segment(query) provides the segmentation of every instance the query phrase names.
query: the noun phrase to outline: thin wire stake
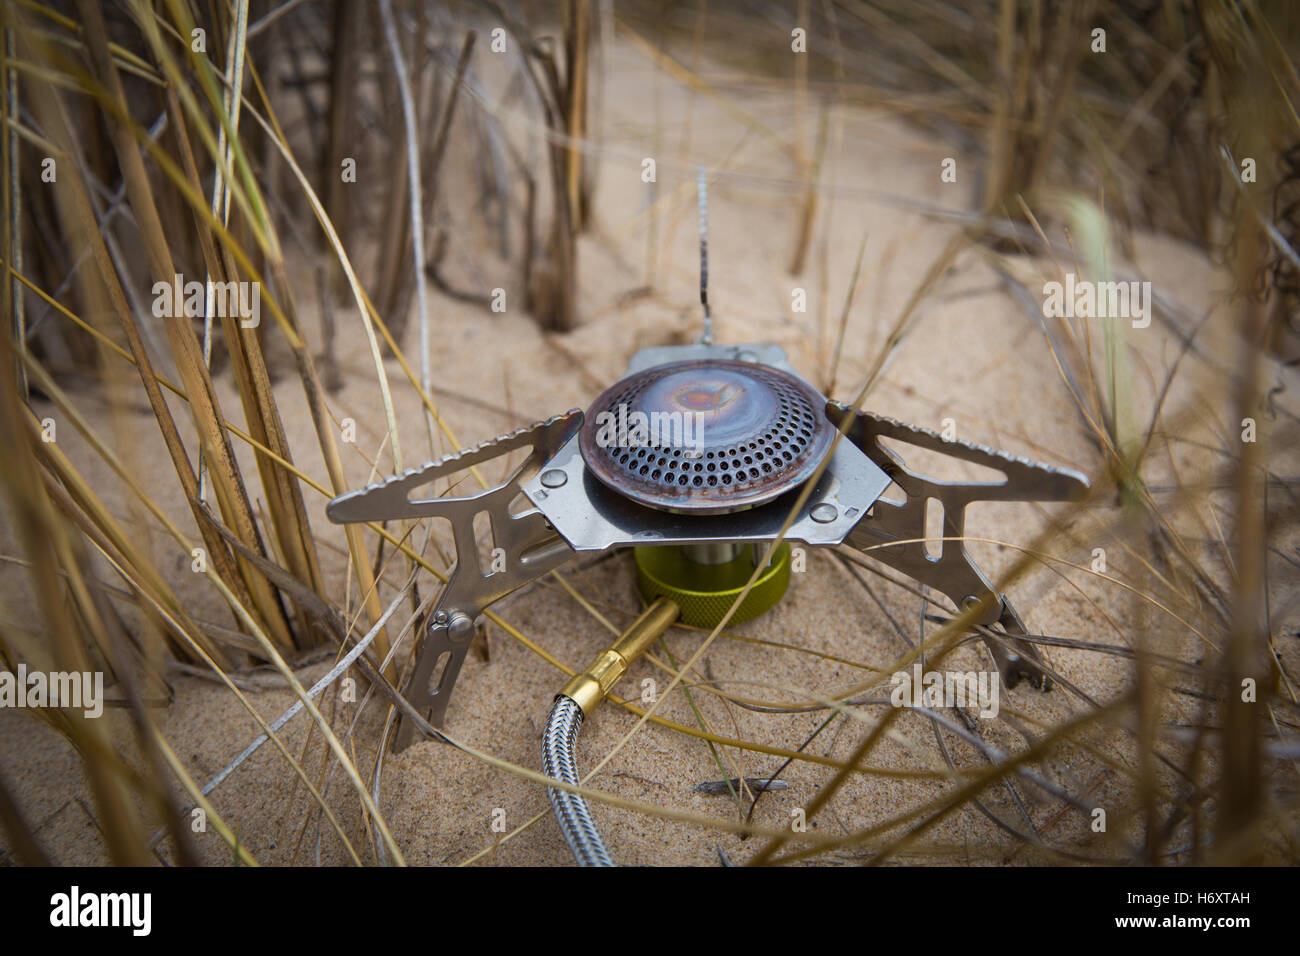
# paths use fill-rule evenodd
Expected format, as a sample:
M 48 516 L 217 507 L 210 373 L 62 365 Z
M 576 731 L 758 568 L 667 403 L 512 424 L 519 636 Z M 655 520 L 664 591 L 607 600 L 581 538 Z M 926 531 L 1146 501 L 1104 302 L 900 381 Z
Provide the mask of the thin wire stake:
M 700 300 L 703 307 L 704 327 L 699 344 L 712 345 L 712 320 L 707 296 L 708 278 L 707 239 L 707 187 L 704 168 L 700 166 L 697 172 L 697 184 L 699 219 L 700 249 Z

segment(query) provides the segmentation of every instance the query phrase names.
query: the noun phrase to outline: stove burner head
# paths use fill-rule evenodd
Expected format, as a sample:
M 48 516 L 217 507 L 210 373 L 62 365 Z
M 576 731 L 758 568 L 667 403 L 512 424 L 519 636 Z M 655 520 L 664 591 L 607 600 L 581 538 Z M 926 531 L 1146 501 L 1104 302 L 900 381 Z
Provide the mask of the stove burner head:
M 716 514 L 741 510 L 769 501 L 807 481 L 827 451 L 835 433 L 824 413 L 825 399 L 797 376 L 768 365 L 726 360 L 690 360 L 657 366 L 621 379 L 592 404 L 580 434 L 580 450 L 587 469 L 607 487 L 636 502 L 655 509 L 694 514 Z

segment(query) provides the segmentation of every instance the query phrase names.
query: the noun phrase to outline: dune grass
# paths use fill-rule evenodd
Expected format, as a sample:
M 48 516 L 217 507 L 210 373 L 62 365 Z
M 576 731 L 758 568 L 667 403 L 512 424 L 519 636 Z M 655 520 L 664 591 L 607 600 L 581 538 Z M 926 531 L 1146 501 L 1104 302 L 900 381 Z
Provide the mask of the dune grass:
M 1073 273 L 1099 282 L 1124 277 L 1144 234 L 1160 233 L 1200 248 L 1227 288 L 1213 304 L 1156 299 L 1154 319 L 1183 349 L 1153 370 L 1125 323 L 1027 317 L 1046 342 L 1091 454 L 1089 499 L 1054 511 L 1037 541 L 968 538 L 1014 555 L 1000 589 L 1046 570 L 1112 625 L 1105 639 L 1031 634 L 1041 645 L 1128 661 L 1130 681 L 1110 699 L 1097 701 L 1053 668 L 1064 701 L 1053 721 L 1004 703 L 1000 726 L 1024 742 L 1008 752 L 973 731 L 960 713 L 879 709 L 891 674 L 923 658 L 931 668 L 975 641 L 969 619 L 855 551 L 839 554 L 872 599 L 875 586 L 918 599 L 919 628 L 902 626 L 896 660 L 839 660 L 858 676 L 841 687 L 803 686 L 776 675 L 760 687 L 705 675 L 712 644 L 755 641 L 722 625 L 703 635 L 679 628 L 650 661 L 669 681 L 654 706 L 616 699 L 635 719 L 578 788 L 592 800 L 714 832 L 752 837 L 747 863 L 953 861 L 1251 863 L 1295 860 L 1298 701 L 1293 675 L 1296 605 L 1295 415 L 1286 401 L 1297 352 L 1296 165 L 1284 161 L 1300 137 L 1299 15 L 1287 3 L 1171 2 L 1137 20 L 1131 4 L 1000 0 L 618 5 L 575 0 L 554 24 L 544 10 L 473 2 L 435 13 L 395 0 L 367 19 L 346 4 L 48 3 L 26 0 L 0 7 L 5 313 L 0 345 L 0 499 L 9 529 L 0 575 L 20 580 L 41 611 L 36 622 L 0 606 L 0 665 L 106 673 L 131 721 L 129 742 L 71 711 L 38 712 L 80 755 L 107 859 L 124 864 L 197 862 L 187 823 L 198 806 L 241 865 L 257 862 L 221 809 L 222 775 L 205 782 L 165 738 L 153 709 L 179 667 L 212 676 L 276 751 L 352 864 L 403 864 L 405 842 L 380 809 L 385 743 L 399 714 L 432 736 L 536 787 L 537 814 L 487 847 L 465 846 L 461 864 L 474 863 L 545 817 L 545 777 L 427 724 L 399 696 L 425 612 L 450 563 L 427 527 L 348 526 L 343 591 L 330 585 L 318 523 L 324 501 L 348 488 L 344 466 L 360 449 L 341 441 L 326 343 L 317 340 L 297 277 L 310 270 L 361 344 L 383 415 L 382 449 L 366 462 L 376 478 L 461 444 L 432 400 L 430 310 L 422 284 L 467 230 L 439 210 L 439 171 L 467 113 L 481 126 L 485 152 L 503 157 L 482 188 L 525 219 L 526 241 L 507 260 L 539 325 L 555 337 L 581 326 L 579 237 L 599 227 L 618 237 L 649 223 L 651 264 L 694 206 L 684 189 L 654 188 L 651 207 L 628 222 L 603 222 L 591 198 L 606 146 L 595 107 L 613 62 L 607 38 L 753 134 L 708 178 L 726 180 L 754 148 L 788 160 L 790 273 L 827 268 L 818 235 L 834 212 L 824 166 L 842 109 L 882 110 L 949 140 L 981 170 L 970 212 L 943 210 L 956 229 L 895 314 L 877 316 L 880 346 L 857 367 L 842 362 L 849 315 L 892 261 L 864 235 L 852 274 L 825 278 L 844 306 L 808 331 L 829 391 L 842 386 L 864 408 L 954 266 L 981 259 L 1033 313 L 1040 284 Z M 851 832 L 793 832 L 755 814 L 763 794 L 731 790 L 735 813 L 707 814 L 623 796 L 591 781 L 650 722 L 671 732 L 675 747 L 706 747 L 717 772 L 742 780 L 754 755 L 813 766 L 825 779 L 805 813 L 814 819 L 856 778 L 934 781 L 937 795 Z M 332 164 L 362 126 L 358 89 L 370 81 L 392 108 L 378 131 L 392 167 L 381 224 L 366 224 Z M 256 283 L 267 322 L 255 329 L 229 314 L 151 320 L 141 291 L 187 270 L 212 281 Z M 296 754 L 244 692 L 259 666 L 290 690 L 313 729 Z M 825 716 L 798 750 L 719 731 L 737 710 Z M 356 713 L 345 715 L 301 679 L 300 665 L 323 647 L 368 687 Z M 141 444 L 121 422 L 134 407 L 149 409 L 179 497 L 150 486 L 132 467 Z M 52 858 L 10 795 L 0 748 L 0 832 L 19 863 Z M 518 50 L 508 100 L 484 94 L 476 58 L 499 23 Z M 983 848 L 945 846 L 931 832 L 951 815 L 974 810 L 993 821 L 1007 842 Z M 797 113 L 781 128 L 748 111 L 734 80 L 789 92 Z M 315 447 L 291 446 L 275 354 L 307 403 Z M 200 619 L 170 570 L 179 556 L 228 609 L 224 623 Z M 553 587 L 613 631 L 637 610 L 609 605 L 556 574 Z M 91 481 L 48 431 L 38 408 L 52 408 L 60 434 L 75 433 L 113 487 Z M 498 611 L 492 624 L 561 675 L 574 669 Z M 420 442 L 399 428 L 393 395 L 416 395 L 424 412 Z M 1187 433 L 1210 417 L 1221 440 L 1184 469 Z M 385 713 L 369 767 L 355 745 L 366 707 Z M 1212 366 L 1212 391 L 1177 401 L 1191 358 Z M 808 747 L 829 726 L 854 735 L 844 760 Z M 119 428 L 101 435 L 84 411 L 96 403 L 120 405 Z M 877 760 L 883 742 L 901 743 L 915 759 L 905 770 Z M 662 716 L 661 703 L 686 694 L 695 727 Z M 401 345 L 414 299 L 421 353 L 411 362 Z M 791 66 L 790 30 L 802 24 L 817 41 Z M 1079 781 L 1048 769 L 1079 756 L 1097 775 Z M 1121 558 L 1105 569 L 1080 559 L 1097 541 Z M 1103 780 L 1110 826 L 1089 830 Z M 822 659 L 814 642 L 790 641 L 780 652 Z M 667 298 L 656 264 L 640 297 Z M 230 380 L 239 408 L 224 408 L 214 378 Z M 58 189 L 39 189 L 45 159 L 55 163 Z M 1036 791 L 1053 811 L 1032 813 L 1021 796 Z M 327 40 L 305 55 L 289 32 Z M 1106 53 L 1092 50 L 1094 24 L 1105 27 Z M 452 493 L 493 481 L 478 470 Z M 1171 720 L 1191 700 L 1197 719 Z M 307 819 L 294 852 L 306 860 Z

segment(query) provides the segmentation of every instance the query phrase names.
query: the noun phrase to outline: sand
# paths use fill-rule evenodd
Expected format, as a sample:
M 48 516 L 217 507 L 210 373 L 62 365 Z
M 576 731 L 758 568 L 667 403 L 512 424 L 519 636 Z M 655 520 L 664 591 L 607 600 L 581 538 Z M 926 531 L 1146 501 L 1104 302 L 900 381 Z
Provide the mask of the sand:
M 622 43 L 605 93 L 607 142 L 598 173 L 595 228 L 580 240 L 580 327 L 549 338 L 520 307 L 523 291 L 507 284 L 507 312 L 493 315 L 432 290 L 434 401 L 459 440 L 467 445 L 589 401 L 620 376 L 636 348 L 692 340 L 699 331 L 694 166 L 710 168 L 710 294 L 718 341 L 775 341 L 804 375 L 824 385 L 825 361 L 859 246 L 866 235 L 862 283 L 848 321 L 834 398 L 851 398 L 909 297 L 956 228 L 921 214 L 922 207 L 972 208 L 979 160 L 888 116 L 837 106 L 810 262 L 802 277 L 788 275 L 801 191 L 789 154 L 741 121 L 736 108 L 770 129 L 789 129 L 792 101 L 784 85 L 724 86 L 730 109 L 686 90 Z M 960 437 L 1093 474 L 1099 467 L 1036 322 L 982 257 L 968 251 L 928 299 L 867 404 L 877 412 L 939 430 L 950 418 Z M 729 632 L 787 647 L 719 637 L 702 663 L 703 675 L 734 695 L 771 700 L 823 695 L 867 679 L 861 664 L 885 669 L 907 649 L 892 620 L 915 640 L 920 601 L 905 590 L 865 573 L 879 605 L 829 552 L 813 551 L 779 607 Z M 379 792 L 383 814 L 409 864 L 457 864 L 568 865 L 572 862 L 540 787 L 440 743 L 424 742 L 384 759 Z M 446 726 L 457 741 L 525 767 L 538 768 L 540 732 L 564 674 L 494 624 L 463 667 Z M 64 864 L 106 863 L 78 758 L 56 734 L 27 714 L 0 710 L 0 768 L 43 846 Z M 213 792 L 212 801 L 259 863 L 340 863 L 348 857 L 281 756 L 266 745 Z M 1039 566 L 1015 583 L 1009 595 L 1033 632 L 1120 645 L 1145 632 L 1191 660 L 1204 655 L 1182 628 L 1092 575 Z M 736 802 L 693 790 L 723 776 L 705 742 L 653 725 L 642 728 L 592 782 L 620 798 L 735 822 Z M 209 780 L 258 734 L 254 723 L 225 689 L 205 678 L 172 673 L 172 699 L 152 712 L 195 780 Z M 597 806 L 595 814 L 619 863 L 643 865 L 742 863 L 764 841 L 627 810 Z M 582 667 L 610 638 L 607 629 L 549 578 L 497 604 L 499 615 L 560 661 Z M 367 481 L 386 428 L 359 317 L 344 304 L 337 307 L 343 387 L 331 411 L 358 424 L 345 466 L 354 488 Z M 912 776 L 856 775 L 809 824 L 812 833 L 841 834 L 878 824 L 953 789 L 952 783 Z M 1048 856 L 1025 847 L 967 802 L 894 860 L 990 864 L 1044 862 Z M 1136 269 L 1197 317 L 1216 295 L 1214 272 L 1199 253 L 1160 237 L 1138 235 Z M 1087 817 L 1040 788 L 992 788 L 983 808 L 1023 829 L 1019 800 L 1046 842 L 1065 848 L 1094 847 Z M 792 750 L 825 718 L 822 713 L 768 714 L 730 705 L 698 687 L 693 700 L 715 732 Z M 630 554 L 621 553 L 564 577 L 617 627 L 639 610 Z M 1045 778 L 1101 804 L 1123 805 L 1125 782 L 1096 759 L 1075 748 L 1036 767 Z M 893 772 L 944 767 L 930 724 L 909 712 L 870 756 L 870 765 Z M 1050 548 L 1063 561 L 1087 566 L 1095 547 L 1107 547 L 1115 571 L 1139 574 L 1139 562 L 1099 528 L 1117 516 L 1112 502 L 1100 501 Z M 229 624 L 229 612 L 171 541 L 136 522 L 170 582 L 199 618 Z M 790 788 L 761 798 L 753 819 L 760 827 L 785 828 L 835 774 L 830 766 L 796 761 L 781 775 Z M 1131 665 L 1114 657 L 1054 648 L 1046 656 L 1077 688 L 1104 703 L 1129 686 Z M 968 533 L 1028 546 L 1059 508 L 1017 503 L 972 508 Z M 127 418 L 132 454 L 161 504 L 189 528 L 150 416 L 141 410 Z M 1141 358 L 1133 375 L 1142 416 L 1177 348 L 1160 322 L 1130 339 Z M 290 373 L 276 388 L 298 466 L 324 476 L 299 386 Z M 406 467 L 430 457 L 418 401 L 395 360 L 388 360 Z M 608 704 L 582 728 L 579 764 L 591 768 L 634 727 L 635 717 Z M 646 281 L 643 156 L 656 156 L 660 208 L 655 295 L 624 299 Z M 324 500 L 309 490 L 306 501 L 328 577 L 341 599 L 347 588 L 341 532 L 324 519 Z M 1045 695 L 1023 686 L 1002 696 L 1029 721 L 1062 721 L 1083 707 L 1060 688 Z M 806 749 L 811 756 L 845 759 L 883 708 L 835 722 Z M 120 488 L 69 426 L 58 440 L 127 522 L 135 519 Z M 329 799 L 367 863 L 374 860 L 350 783 L 336 768 L 326 778 Z M 384 711 L 372 702 L 349 738 L 363 775 L 372 772 Z M 299 715 L 281 736 L 319 784 L 322 740 Z M 1219 387 L 1213 371 L 1193 356 L 1168 401 L 1176 409 Z M 1216 444 L 1233 426 L 1228 408 L 1196 407 L 1184 433 Z M 20 571 L 9 565 L 0 571 L 7 613 L 32 616 Z M 729 773 L 769 775 L 782 759 L 727 748 Z M 293 255 L 306 327 L 316 328 L 312 273 L 300 250 Z M 248 699 L 269 720 L 294 703 L 286 688 L 250 689 Z M 1015 561 L 1014 549 L 975 543 L 970 550 L 994 579 Z M 1006 722 L 980 721 L 976 733 L 1005 752 L 1025 744 Z M 194 840 L 204 862 L 228 865 L 231 852 L 211 829 Z M 642 659 L 619 689 L 636 695 L 645 677 L 667 687 L 665 671 Z M 1116 732 L 1098 731 L 1089 739 L 1131 766 L 1132 743 Z M 692 727 L 696 717 L 679 689 L 662 702 L 661 716 Z M 976 749 L 946 730 L 943 737 L 959 767 L 986 766 Z M 342 735 L 358 712 L 330 690 L 325 709 Z M 698 649 L 702 634 L 674 629 L 667 640 L 678 662 Z M 954 669 L 988 669 L 987 652 L 975 642 L 954 657 Z M 1206 465 L 1209 452 L 1178 447 L 1179 475 Z M 216 382 L 224 409 L 238 420 L 238 403 L 227 371 Z M 81 397 L 95 427 L 114 427 L 100 403 Z M 467 178 L 471 156 L 451 156 L 447 176 Z M 852 863 L 866 847 L 826 854 L 821 863 Z M 122 742 L 131 734 L 120 708 L 106 717 Z M 331 666 L 319 658 L 298 673 L 309 684 Z M 940 162 L 957 158 L 957 183 L 940 182 Z M 807 290 L 807 313 L 790 310 L 795 286 Z M 414 364 L 418 339 L 413 317 L 404 344 Z M 1195 709 L 1174 703 L 1166 717 L 1191 721 Z M 1017 267 L 1035 289 L 1040 267 L 1026 262 Z M 384 588 L 385 605 L 402 575 L 395 567 Z M 247 474 L 255 474 L 246 448 L 238 449 Z M 381 474 L 392 467 L 391 449 L 383 448 Z

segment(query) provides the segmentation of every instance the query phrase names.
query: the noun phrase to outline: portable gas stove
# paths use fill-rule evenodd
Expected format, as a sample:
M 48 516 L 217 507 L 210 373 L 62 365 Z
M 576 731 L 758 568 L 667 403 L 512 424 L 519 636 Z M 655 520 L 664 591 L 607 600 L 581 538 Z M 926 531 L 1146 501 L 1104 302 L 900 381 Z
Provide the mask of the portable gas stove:
M 1084 494 L 1089 484 L 1082 475 L 934 433 L 829 400 L 793 370 L 782 349 L 772 344 L 714 345 L 708 295 L 706 171 L 698 171 L 701 303 L 705 325 L 698 344 L 647 348 L 633 355 L 627 374 L 597 398 L 586 414 L 575 409 L 331 500 L 326 513 L 336 523 L 441 517 L 451 524 L 457 560 L 436 606 L 404 696 L 440 728 L 480 614 L 492 603 L 583 553 L 633 546 L 639 590 L 650 607 L 619 640 L 558 694 L 542 749 L 550 777 L 577 784 L 572 749 L 581 718 L 600 703 L 646 645 L 675 621 L 706 627 L 751 619 L 777 604 L 790 582 L 790 540 L 815 547 L 847 544 L 943 593 L 979 627 L 1008 689 L 1024 678 L 1046 691 L 1050 681 L 1017 613 L 972 561 L 963 544 L 966 505 L 981 500 L 1068 500 Z M 1005 477 L 1001 482 L 945 482 L 909 470 L 880 440 L 895 440 L 996 470 Z M 468 496 L 426 497 L 433 484 L 526 446 L 531 454 L 501 484 Z M 610 863 L 579 794 L 552 788 L 551 801 L 580 862 Z M 486 513 L 500 560 L 484 568 L 473 525 Z M 942 507 L 943 538 L 926 540 L 927 508 Z M 403 719 L 395 745 L 400 751 L 414 738 L 413 723 Z M 881 497 L 891 483 L 902 491 L 902 502 Z M 989 636 L 998 627 L 1006 640 Z
M 542 740 L 542 760 L 557 821 L 580 865 L 614 865 L 583 795 L 575 757 L 578 729 L 648 645 L 676 621 L 711 628 L 752 619 L 778 603 L 790 583 L 790 541 L 815 547 L 847 544 L 945 594 L 981 632 L 1008 689 L 1023 679 L 1048 690 L 1048 674 L 1017 613 L 972 561 L 964 546 L 965 508 L 980 500 L 1068 500 L 1084 494 L 1089 484 L 1082 475 L 941 435 L 829 400 L 795 372 L 781 349 L 773 344 L 714 345 L 707 292 L 707 195 L 704 169 L 698 175 L 700 222 L 700 294 L 705 327 L 697 345 L 646 348 L 634 354 L 627 373 L 583 412 L 575 409 L 334 499 L 326 509 L 337 523 L 441 517 L 451 524 L 457 560 L 435 609 L 404 695 L 411 706 L 440 728 L 479 616 L 490 604 L 581 554 L 632 546 L 645 612 L 556 695 Z M 886 438 L 996 470 L 1005 477 L 995 482 L 946 482 L 916 473 L 882 444 Z M 532 451 L 504 482 L 473 495 L 427 497 L 434 483 L 527 446 Z M 488 516 L 498 559 L 483 567 L 474 522 Z M 927 541 L 927 510 L 942 507 L 943 537 Z M 413 721 L 402 720 L 395 747 L 400 750 L 414 739 Z M 898 502 L 881 496 L 893 483 L 904 497 Z
M 575 409 L 332 500 L 326 512 L 335 523 L 445 517 L 452 527 L 457 561 L 436 607 L 404 696 L 440 728 L 480 614 L 495 601 L 580 554 L 633 546 L 640 592 L 647 602 L 666 596 L 678 606 L 683 622 L 712 628 L 720 622 L 797 506 L 781 545 L 729 621 L 740 623 L 778 603 L 790 579 L 789 541 L 815 547 L 847 544 L 945 594 L 960 611 L 971 611 L 975 624 L 1004 631 L 1006 640 L 984 638 L 1007 688 L 1024 679 L 1047 689 L 1039 655 L 1009 600 L 994 589 L 963 547 L 966 506 L 975 501 L 1067 500 L 1089 488 L 1083 475 L 958 440 L 828 400 L 796 373 L 776 345 L 694 345 L 647 348 L 634 355 L 627 374 L 583 412 Z M 916 473 L 881 443 L 889 438 L 999 471 L 1002 482 L 945 482 Z M 492 488 L 459 497 L 425 497 L 433 483 L 529 445 L 532 452 L 508 479 Z M 494 545 L 505 553 L 504 570 L 484 568 L 475 536 L 474 519 L 482 513 L 490 518 Z M 942 507 L 944 540 L 926 542 L 926 510 L 932 501 Z M 670 435 L 668 442 L 645 439 L 655 422 Z M 901 503 L 881 497 L 892 481 L 906 497 Z M 412 727 L 404 720 L 397 749 L 412 741 Z M 523 510 L 510 510 L 521 493 L 528 500 Z

